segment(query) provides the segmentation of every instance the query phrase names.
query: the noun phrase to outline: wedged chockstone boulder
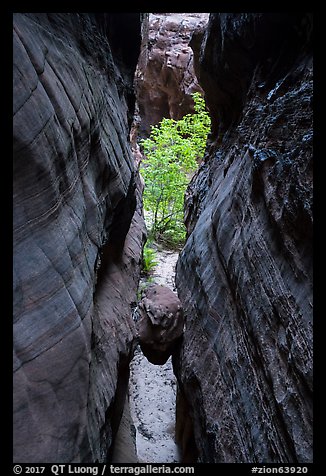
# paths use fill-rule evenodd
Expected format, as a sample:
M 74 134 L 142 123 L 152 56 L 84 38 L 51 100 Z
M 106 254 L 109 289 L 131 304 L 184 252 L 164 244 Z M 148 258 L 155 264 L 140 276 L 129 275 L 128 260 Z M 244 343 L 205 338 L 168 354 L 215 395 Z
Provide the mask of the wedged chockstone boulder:
M 144 232 L 140 204 L 140 190 L 128 139 L 134 107 L 133 77 L 140 49 L 141 35 L 141 19 L 139 14 L 80 13 L 16 13 L 14 17 L 13 67 L 14 93 L 14 145 L 14 427 L 14 461 L 29 463 L 101 462 L 107 460 L 121 415 L 128 382 L 129 363 L 135 329 L 131 316 L 131 306 L 135 306 L 141 251 Z
M 140 346 L 144 354 L 151 363 L 158 365 L 163 365 L 174 352 L 176 350 L 182 336 L 184 323 L 182 306 L 178 298 L 172 290 L 165 286 L 161 285 L 155 285 L 150 287 L 145 291 L 145 295 L 139 303 L 138 307 L 140 318 L 137 324 Z
M 180 389 L 177 419 L 177 437 L 182 446 L 185 462 L 197 453 L 198 462 L 306 463 L 312 461 L 312 139 L 312 17 L 303 13 L 212 13 L 202 44 L 194 44 L 196 69 L 212 118 L 213 126 L 205 158 L 187 190 L 186 203 L 186 219 L 188 238 L 177 265 L 176 280 L 178 294 L 183 306 L 186 322 L 180 354 L 174 357 L 174 366 Z

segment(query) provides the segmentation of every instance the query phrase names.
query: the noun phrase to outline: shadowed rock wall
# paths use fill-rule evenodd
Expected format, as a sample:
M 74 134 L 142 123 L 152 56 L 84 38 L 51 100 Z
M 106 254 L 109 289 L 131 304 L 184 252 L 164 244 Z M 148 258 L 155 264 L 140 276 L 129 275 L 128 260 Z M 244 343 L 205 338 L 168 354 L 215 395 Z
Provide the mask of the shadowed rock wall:
M 62 462 L 105 461 L 120 419 L 127 385 L 129 356 L 135 332 L 130 310 L 136 299 L 143 227 L 139 196 L 138 179 L 127 139 L 134 109 L 133 78 L 140 49 L 141 21 L 139 14 L 17 13 L 14 17 L 14 460 L 18 462 Z
M 178 421 L 178 438 L 183 446 L 185 461 L 189 461 L 195 444 L 200 462 L 312 462 L 312 58 L 311 47 L 312 17 L 306 14 L 228 14 L 212 14 L 202 44 L 194 42 L 196 71 L 212 116 L 213 126 L 206 157 L 187 190 L 185 217 L 188 230 L 188 239 L 177 265 L 177 289 L 184 308 L 186 324 L 180 356 L 173 362 L 180 386 Z

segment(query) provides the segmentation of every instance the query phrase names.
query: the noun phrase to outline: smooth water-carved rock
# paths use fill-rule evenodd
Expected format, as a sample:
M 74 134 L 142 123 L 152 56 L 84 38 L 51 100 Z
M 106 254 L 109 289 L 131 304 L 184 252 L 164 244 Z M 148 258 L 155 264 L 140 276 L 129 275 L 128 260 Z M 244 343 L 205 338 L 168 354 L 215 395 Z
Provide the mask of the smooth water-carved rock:
M 178 418 L 178 433 L 187 457 L 194 438 L 200 462 L 258 462 L 303 463 L 312 461 L 312 126 L 312 87 L 311 16 L 304 14 L 226 14 L 212 14 L 201 48 L 197 50 L 196 68 L 213 120 L 213 128 L 207 155 L 188 188 L 186 200 L 186 218 L 188 238 L 177 265 L 176 283 L 185 314 L 185 330 L 180 354 L 173 359 L 183 401 Z
M 128 138 L 135 100 L 132 83 L 140 47 L 140 14 L 74 13 L 16 13 L 14 17 L 14 123 L 14 452 L 14 461 L 28 463 L 106 461 L 121 414 L 128 378 L 128 367 L 135 330 L 131 315 L 131 306 L 135 304 L 143 231 L 137 175 L 128 143 Z
M 151 363 L 158 365 L 163 365 L 173 353 L 180 341 L 183 331 L 184 324 L 182 307 L 178 298 L 172 290 L 165 286 L 161 285 L 155 285 L 150 287 L 145 291 L 145 295 L 140 302 L 138 307 L 140 316 L 138 324 L 139 340 L 141 348 L 144 354 Z

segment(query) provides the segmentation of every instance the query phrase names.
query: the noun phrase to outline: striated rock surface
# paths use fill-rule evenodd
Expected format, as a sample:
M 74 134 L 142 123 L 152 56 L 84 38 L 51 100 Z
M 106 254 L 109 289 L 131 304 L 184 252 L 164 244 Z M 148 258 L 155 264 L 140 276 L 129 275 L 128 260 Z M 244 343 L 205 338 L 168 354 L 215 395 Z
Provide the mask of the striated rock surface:
M 140 14 L 31 13 L 14 15 L 14 341 L 14 461 L 28 463 L 106 461 L 121 415 L 127 387 L 129 358 L 134 332 L 131 309 L 136 297 L 143 228 L 137 185 L 138 181 L 127 139 L 134 109 L 133 78 L 140 47 Z
M 148 38 L 147 48 L 143 50 L 136 70 L 135 83 L 139 112 L 138 123 L 136 119 L 136 126 L 141 137 L 148 136 L 150 129 L 150 125 L 159 123 L 163 117 L 169 117 L 177 120 L 193 110 L 193 102 L 191 94 L 197 91 L 202 91 L 194 72 L 193 59 L 193 53 L 189 43 L 193 36 L 201 37 L 207 23 L 209 14 L 205 13 L 162 13 L 158 14 L 150 14 L 147 34 Z
M 163 365 L 174 352 L 182 336 L 184 323 L 182 307 L 180 301 L 174 292 L 167 286 L 156 284 L 146 289 L 145 295 L 139 303 L 138 307 L 140 319 L 137 325 L 141 350 L 150 362 L 157 365 Z
M 213 120 L 213 128 L 206 158 L 189 186 L 186 203 L 187 243 L 178 261 L 176 281 L 185 316 L 185 329 L 180 356 L 173 361 L 180 388 L 178 400 L 177 433 L 184 452 L 184 461 L 190 461 L 196 447 L 199 462 L 312 462 L 312 95 L 311 16 L 306 14 L 250 14 L 212 14 L 203 43 L 193 45 L 197 51 L 196 68 Z

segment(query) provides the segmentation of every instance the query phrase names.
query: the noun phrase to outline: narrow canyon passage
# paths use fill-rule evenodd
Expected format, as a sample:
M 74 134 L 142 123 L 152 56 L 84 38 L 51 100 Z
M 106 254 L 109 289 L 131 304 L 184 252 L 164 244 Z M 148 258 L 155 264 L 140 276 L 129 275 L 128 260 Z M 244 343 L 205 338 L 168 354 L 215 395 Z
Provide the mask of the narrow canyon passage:
M 130 367 L 130 375 L 129 392 L 131 417 L 136 429 L 136 447 L 139 463 L 168 463 L 179 462 L 179 455 L 177 446 L 174 441 L 175 427 L 176 381 L 172 368 L 171 356 L 163 366 L 151 364 L 143 354 L 138 345 Z M 175 269 L 178 253 L 163 250 L 157 252 L 158 263 L 154 271 L 154 283 L 167 286 L 174 290 Z
M 301 12 L 273 13 L 18 13 L 13 13 L 13 345 L 13 463 L 75 463 L 81 465 L 104 463 L 234 463 L 307 465 L 313 463 L 313 273 L 312 250 L 313 214 L 313 14 Z M 159 250 L 153 283 L 166 286 L 175 312 L 155 313 L 155 299 L 150 302 L 150 286 L 140 298 L 139 281 L 153 252 L 148 248 L 154 241 L 173 246 L 181 239 L 185 242 L 180 254 Z M 143 319 L 133 319 L 136 308 L 147 313 L 155 331 L 142 334 Z M 180 164 L 191 181 L 188 186 L 180 175 Z M 155 127 L 154 140 L 150 128 L 164 120 L 164 128 Z M 152 236 L 149 228 L 146 217 L 153 217 Z M 180 449 L 174 441 L 175 426 Z M 210 124 L 205 119 L 206 108 Z

